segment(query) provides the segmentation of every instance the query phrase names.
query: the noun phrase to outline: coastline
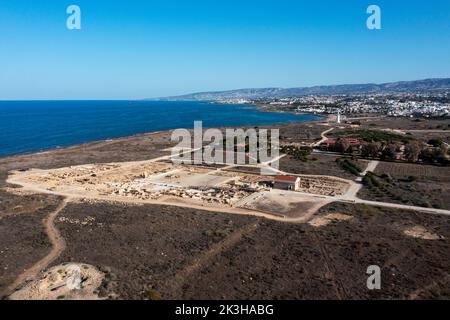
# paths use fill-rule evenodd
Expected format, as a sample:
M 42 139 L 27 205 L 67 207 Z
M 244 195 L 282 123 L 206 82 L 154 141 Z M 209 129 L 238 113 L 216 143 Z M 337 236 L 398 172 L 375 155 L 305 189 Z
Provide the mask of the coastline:
M 24 156 L 37 155 L 45 155 L 60 151 L 70 151 L 75 149 L 84 148 L 89 148 L 98 145 L 104 146 L 108 144 L 117 143 L 138 138 L 143 138 L 147 136 L 169 135 L 173 131 L 181 128 L 176 128 L 172 129 L 155 131 L 151 131 L 143 133 L 137 133 L 137 134 L 98 140 L 81 143 L 73 144 L 65 146 L 59 147 L 54 147 L 46 149 L 40 150 L 30 151 L 12 154 L 0 155 L 0 161 L 7 160 Z M 280 126 L 286 126 L 298 124 L 310 124 L 328 122 L 330 117 L 321 118 L 322 119 L 304 121 L 300 122 L 282 123 L 276 123 L 269 125 L 253 125 L 243 126 L 241 127 L 247 129 L 253 127 L 274 128 Z M 236 128 L 238 126 L 225 126 L 218 129 Z M 186 128 L 189 130 L 193 130 L 193 128 Z M 208 129 L 208 127 L 203 127 L 203 129 Z
M 122 140 L 127 140 L 137 138 L 165 133 L 169 132 L 176 129 L 169 129 L 171 130 L 157 131 L 153 132 L 137 133 L 137 134 L 120 137 L 111 138 L 85 142 L 83 143 L 79 143 L 58 147 L 53 147 L 46 149 L 31 151 L 22 152 L 13 154 L 5 155 L 0 155 L 0 161 L 6 159 L 24 156 L 37 155 L 44 155 L 49 154 L 53 152 L 60 151 L 68 151 L 72 149 L 82 148 L 83 147 L 87 148 L 99 144 L 105 144 L 119 142 Z
M 253 105 L 261 112 L 282 113 L 287 113 L 295 115 L 308 115 L 320 117 L 323 119 L 317 121 L 321 121 L 330 122 L 336 121 L 336 116 L 332 114 L 321 114 L 306 112 L 295 112 L 287 110 L 281 110 L 277 109 L 272 106 L 266 104 L 256 103 L 251 104 Z
M 70 150 L 76 148 L 88 148 L 94 145 L 99 144 L 112 143 L 130 139 L 154 135 L 162 133 L 166 134 L 181 127 L 176 127 L 164 130 L 147 131 L 129 135 L 122 135 L 102 139 L 98 139 L 77 143 L 58 146 L 50 146 L 47 148 L 43 148 L 20 152 L 8 153 L 0 155 L 0 160 L 29 155 L 40 155 L 63 150 Z M 241 125 L 228 125 L 218 126 L 218 128 L 234 128 L 238 127 L 247 128 L 256 126 L 261 127 L 273 128 L 275 126 L 283 126 L 291 124 L 308 123 L 317 123 L 329 120 L 321 115 L 317 115 L 304 113 L 304 115 L 313 116 L 317 117 L 317 119 L 307 119 L 303 121 L 282 121 L 278 122 L 275 118 L 272 124 L 248 124 L 240 126 Z M 241 104 L 241 106 L 246 106 L 259 112 L 265 113 L 269 112 L 276 113 L 290 113 L 285 111 L 271 111 L 265 110 L 256 104 Z M 186 127 L 189 130 L 194 128 L 192 127 Z M 211 127 L 204 126 L 205 129 Z M 303 114 L 294 114 L 299 116 Z

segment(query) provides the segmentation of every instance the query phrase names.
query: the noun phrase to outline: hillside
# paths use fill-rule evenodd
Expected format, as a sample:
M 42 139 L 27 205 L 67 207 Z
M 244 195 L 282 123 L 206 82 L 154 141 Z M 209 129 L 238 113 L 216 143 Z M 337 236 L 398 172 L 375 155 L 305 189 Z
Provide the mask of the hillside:
M 242 89 L 225 91 L 207 92 L 201 92 L 177 96 L 166 97 L 148 100 L 170 100 L 174 101 L 179 100 L 215 100 L 238 99 L 278 98 L 311 95 L 327 95 L 350 94 L 375 93 L 404 93 L 434 91 L 450 91 L 450 78 L 443 78 L 441 79 L 429 79 L 413 81 L 406 81 L 378 84 L 356 84 L 334 85 L 306 87 L 290 88 L 270 88 L 248 89 Z

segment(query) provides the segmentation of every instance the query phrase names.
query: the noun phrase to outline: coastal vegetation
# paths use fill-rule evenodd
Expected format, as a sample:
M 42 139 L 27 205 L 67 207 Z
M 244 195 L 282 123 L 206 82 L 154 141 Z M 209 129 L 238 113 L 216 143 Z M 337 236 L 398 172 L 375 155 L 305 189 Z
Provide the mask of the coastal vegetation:
M 304 147 L 300 148 L 295 146 L 283 146 L 280 148 L 280 152 L 288 155 L 292 157 L 293 159 L 298 160 L 303 162 L 307 162 L 308 160 L 308 156 L 312 154 L 313 149 L 309 147 Z
M 351 161 L 348 159 L 341 159 L 340 158 L 336 159 L 336 161 L 340 166 L 341 168 L 350 173 L 356 176 L 359 176 L 362 171 L 362 170 L 355 162 Z
M 345 130 L 337 132 L 336 135 L 338 137 L 347 137 L 356 138 L 368 143 L 376 143 L 387 144 L 399 142 L 402 143 L 407 143 L 414 138 L 386 131 L 378 130 L 360 129 L 358 130 Z
M 386 161 L 401 161 L 413 163 L 419 163 L 446 166 L 450 166 L 450 156 L 448 144 L 446 144 L 442 138 L 433 138 L 426 140 L 416 138 L 409 134 L 399 134 L 385 131 L 365 129 L 361 129 L 355 130 L 348 129 L 332 133 L 337 138 L 336 141 L 329 150 L 340 153 L 350 153 L 355 156 L 370 159 L 378 159 Z M 349 138 L 359 140 L 358 147 L 351 146 L 348 140 Z

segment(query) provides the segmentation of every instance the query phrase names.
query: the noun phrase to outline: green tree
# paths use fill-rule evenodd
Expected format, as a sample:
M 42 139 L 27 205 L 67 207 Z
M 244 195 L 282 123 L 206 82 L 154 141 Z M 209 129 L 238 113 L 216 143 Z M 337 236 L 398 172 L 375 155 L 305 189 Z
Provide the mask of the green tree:
M 419 142 L 415 141 L 410 141 L 405 147 L 404 155 L 406 160 L 410 162 L 416 162 L 419 160 L 419 156 L 420 156 L 423 149 L 422 145 Z
M 434 147 L 441 147 L 443 144 L 443 140 L 439 138 L 433 138 L 428 141 L 428 144 L 433 146 Z
M 381 144 L 377 142 L 373 142 L 371 143 L 367 143 L 362 145 L 361 154 L 363 157 L 376 158 L 378 157 L 381 149 Z
M 434 150 L 434 155 L 435 161 L 441 164 L 448 164 L 449 160 L 448 148 L 446 145 L 442 144 L 442 145 Z
M 391 144 L 386 145 L 382 152 L 382 156 L 380 156 L 384 159 L 391 160 L 395 160 L 396 158 L 397 153 L 398 153 L 400 148 L 398 144 L 393 143 Z
M 336 141 L 335 146 L 335 151 L 340 153 L 344 153 L 348 152 L 349 148 L 350 148 L 350 144 L 347 140 L 342 138 L 338 138 Z

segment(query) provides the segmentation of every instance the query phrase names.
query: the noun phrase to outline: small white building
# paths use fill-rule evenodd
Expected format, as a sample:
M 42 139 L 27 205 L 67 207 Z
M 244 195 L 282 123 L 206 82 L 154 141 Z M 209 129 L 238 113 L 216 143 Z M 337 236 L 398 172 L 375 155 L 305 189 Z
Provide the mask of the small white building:
M 301 180 L 300 177 L 294 176 L 284 175 L 280 175 L 275 177 L 274 182 L 274 187 L 275 189 L 286 190 L 296 191 L 300 189 L 300 184 Z

